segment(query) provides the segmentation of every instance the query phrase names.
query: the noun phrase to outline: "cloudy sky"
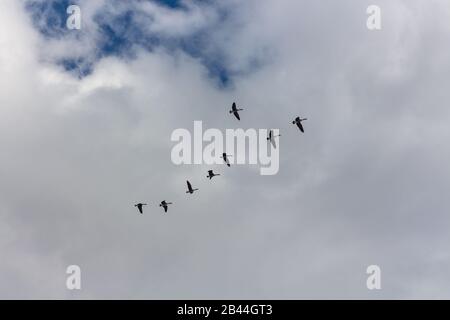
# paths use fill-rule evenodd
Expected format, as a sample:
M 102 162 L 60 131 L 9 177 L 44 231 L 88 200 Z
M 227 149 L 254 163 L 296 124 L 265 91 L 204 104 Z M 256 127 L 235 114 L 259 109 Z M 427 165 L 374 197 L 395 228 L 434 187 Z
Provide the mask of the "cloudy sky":
M 0 298 L 116 299 L 321 298 L 450 298 L 450 209 L 449 92 L 450 66 L 450 2 L 439 0 L 334 0 L 308 1 L 230 0 L 226 1 L 0 0 Z M 193 129 L 193 120 L 202 120 L 204 128 L 280 128 L 280 173 L 262 177 L 257 166 L 212 167 L 223 175 L 210 182 L 206 177 L 207 165 L 174 165 L 171 160 L 171 133 L 178 128 Z M 66 267 L 75 264 L 82 268 L 82 290 L 69 291 L 66 287 Z M 366 289 L 366 268 L 374 263 L 382 269 L 382 290 Z M 66 7 L 75 3 L 81 7 L 82 30 L 66 29 Z M 368 31 L 366 9 L 371 3 L 381 7 L 382 30 Z M 245 108 L 239 123 L 227 111 L 234 100 Z M 297 115 L 308 117 L 303 135 L 290 122 Z M 185 195 L 186 178 L 201 190 L 192 196 Z M 157 205 L 163 198 L 174 202 L 166 216 Z M 144 215 L 137 214 L 135 202 L 148 202 Z

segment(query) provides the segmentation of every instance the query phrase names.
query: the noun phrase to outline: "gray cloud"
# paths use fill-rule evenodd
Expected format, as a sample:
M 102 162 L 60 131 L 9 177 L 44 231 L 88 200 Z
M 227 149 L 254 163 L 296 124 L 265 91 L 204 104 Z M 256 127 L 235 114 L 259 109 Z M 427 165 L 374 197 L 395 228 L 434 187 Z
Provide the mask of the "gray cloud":
M 314 3 L 303 1 L 232 1 L 231 19 L 211 32 L 211 50 L 223 53 L 225 66 L 236 73 L 231 87 L 218 89 L 199 60 L 168 50 L 138 51 L 137 59 L 103 58 L 88 77 L 77 79 L 45 60 L 47 40 L 39 36 L 21 6 L 15 1 L 0 2 L 0 145 L 3 151 L 0 160 L 0 253 L 0 297 L 5 298 L 410 298 L 448 298 L 449 201 L 445 194 L 450 183 L 447 118 L 449 94 L 446 86 L 449 76 L 448 45 L 450 6 L 440 1 L 377 1 L 382 8 L 383 30 L 374 32 L 367 31 L 365 10 L 370 3 L 363 1 L 323 1 Z M 205 177 L 208 166 L 174 166 L 170 160 L 170 135 L 175 128 L 192 128 L 194 120 L 202 120 L 206 128 L 280 128 L 280 173 L 275 176 L 260 176 L 255 167 L 213 167 L 225 175 L 211 184 Z M 196 26 L 202 9 L 187 19 L 153 7 L 160 25 Z M 77 263 L 82 269 L 82 290 L 74 293 L 65 289 L 65 267 Z M 382 268 L 382 290 L 377 292 L 366 290 L 366 266 L 376 264 Z M 239 125 L 225 111 L 235 99 L 246 108 Z M 289 122 L 297 115 L 307 116 L 306 133 L 302 136 Z M 201 189 L 191 200 L 184 192 L 186 178 Z M 133 205 L 137 200 L 150 203 L 143 216 L 137 214 Z M 175 203 L 164 216 L 157 203 L 164 198 Z M 61 52 L 69 52 L 71 45 L 62 43 Z M 79 50 L 93 50 L 84 41 Z

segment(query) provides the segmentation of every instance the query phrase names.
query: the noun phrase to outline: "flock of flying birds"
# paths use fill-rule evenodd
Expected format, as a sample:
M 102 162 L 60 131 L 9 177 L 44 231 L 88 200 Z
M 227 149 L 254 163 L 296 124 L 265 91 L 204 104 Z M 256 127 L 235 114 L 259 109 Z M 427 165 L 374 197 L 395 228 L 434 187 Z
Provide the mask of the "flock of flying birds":
M 292 124 L 296 125 L 303 134 L 304 128 L 301 122 L 308 119 L 306 118 L 300 118 L 298 115 L 292 122 Z M 234 115 L 239 121 L 240 119 L 239 111 L 243 111 L 245 109 L 237 108 L 235 101 L 234 103 L 233 101 L 232 108 L 229 113 Z M 272 130 L 270 130 L 267 139 L 273 146 L 275 149 L 276 147 L 275 138 L 282 135 L 274 135 Z M 193 188 L 191 183 L 187 179 L 187 189 L 186 193 L 192 194 L 199 189 L 197 188 Z M 168 202 L 164 200 L 158 205 L 163 208 L 165 213 L 168 211 L 168 206 L 174 203 Z M 221 157 L 224 161 L 227 166 L 230 167 L 230 163 L 228 158 L 230 155 L 223 153 Z M 207 178 L 211 179 L 216 176 L 220 176 L 220 174 L 214 173 L 213 170 L 208 170 Z M 145 203 L 137 203 L 135 205 L 141 214 L 143 214 L 143 206 L 148 205 Z

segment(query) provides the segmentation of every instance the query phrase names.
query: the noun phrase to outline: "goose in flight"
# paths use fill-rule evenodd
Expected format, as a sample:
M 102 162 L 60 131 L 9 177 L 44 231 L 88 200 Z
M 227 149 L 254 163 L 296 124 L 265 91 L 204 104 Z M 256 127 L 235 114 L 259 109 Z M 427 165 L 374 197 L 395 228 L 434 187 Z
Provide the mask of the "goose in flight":
M 236 107 L 236 103 L 234 102 L 233 101 L 232 108 L 229 112 L 230 114 L 234 114 L 235 117 L 239 120 L 240 120 L 240 117 L 238 111 L 241 111 L 245 109 L 239 109 Z
M 228 167 L 230 167 L 230 163 L 228 157 L 231 157 L 231 155 L 227 155 L 226 153 L 223 153 L 221 157 L 221 159 L 222 157 L 225 163 L 226 163 Z
M 207 178 L 211 179 L 210 180 L 215 176 L 220 176 L 220 174 L 216 174 L 212 171 L 214 170 L 208 170 L 208 174 Z
M 134 205 L 136 206 L 134 207 L 137 207 L 140 213 L 143 214 L 143 206 L 148 204 L 144 203 L 139 203 Z
M 301 123 L 303 121 L 308 119 L 306 118 L 301 119 L 300 117 L 296 117 L 294 121 L 292 123 L 297 125 L 301 132 L 304 132 L 304 129 Z
M 268 134 L 267 140 L 271 143 L 274 148 L 276 148 L 276 145 L 275 138 L 281 136 L 280 134 L 276 135 L 274 135 L 272 128 L 269 132 L 269 136 Z
M 171 202 L 166 202 L 164 199 L 160 204 L 159 206 L 164 208 L 164 210 L 166 213 L 168 209 L 168 205 L 173 203 Z
M 188 191 L 185 192 L 188 193 L 193 194 L 194 192 L 195 191 L 200 189 L 197 188 L 193 189 L 191 183 L 189 181 L 185 181 L 187 182 Z

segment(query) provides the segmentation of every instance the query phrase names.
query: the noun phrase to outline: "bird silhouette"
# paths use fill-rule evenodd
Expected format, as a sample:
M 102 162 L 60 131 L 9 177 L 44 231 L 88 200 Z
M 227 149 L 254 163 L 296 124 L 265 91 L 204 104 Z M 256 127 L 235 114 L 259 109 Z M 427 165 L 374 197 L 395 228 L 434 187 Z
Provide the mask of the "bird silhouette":
M 173 203 L 171 202 L 166 202 L 164 199 L 160 204 L 159 206 L 164 208 L 164 210 L 166 213 L 168 209 L 168 205 Z
M 233 101 L 232 108 L 229 112 L 230 114 L 234 114 L 235 117 L 239 120 L 240 120 L 240 116 L 238 112 L 239 111 L 245 110 L 243 108 L 239 109 L 236 107 L 236 103 L 234 102 Z
M 208 170 L 208 174 L 207 178 L 211 179 L 210 180 L 215 176 L 220 176 L 220 174 L 216 174 L 212 171 L 214 170 Z
M 276 137 L 280 137 L 281 136 L 280 134 L 276 135 L 274 135 L 273 130 L 270 130 L 268 135 L 267 140 L 271 143 L 274 148 L 276 148 L 276 144 L 275 139 Z
M 226 153 L 223 153 L 221 157 L 227 165 L 229 167 L 230 167 L 230 163 L 228 157 L 231 157 L 231 155 L 227 155 Z
M 188 189 L 186 192 L 187 193 L 193 194 L 194 192 L 195 191 L 200 189 L 197 188 L 193 189 L 191 184 L 188 180 L 187 182 L 186 180 Z
M 144 203 L 139 203 L 134 205 L 136 206 L 134 207 L 137 207 L 140 213 L 143 214 L 143 206 L 148 204 Z
M 306 118 L 301 119 L 300 117 L 296 117 L 294 121 L 292 123 L 297 125 L 297 127 L 301 130 L 299 131 L 304 132 L 304 129 L 302 124 L 300 123 L 303 121 L 308 119 Z

